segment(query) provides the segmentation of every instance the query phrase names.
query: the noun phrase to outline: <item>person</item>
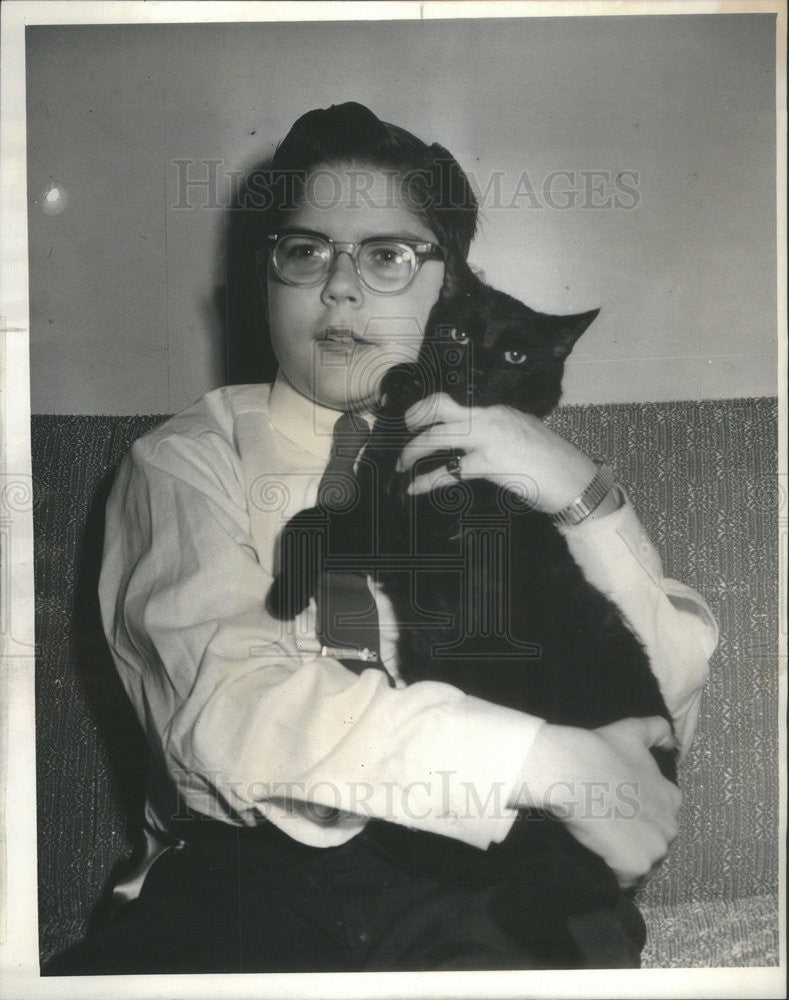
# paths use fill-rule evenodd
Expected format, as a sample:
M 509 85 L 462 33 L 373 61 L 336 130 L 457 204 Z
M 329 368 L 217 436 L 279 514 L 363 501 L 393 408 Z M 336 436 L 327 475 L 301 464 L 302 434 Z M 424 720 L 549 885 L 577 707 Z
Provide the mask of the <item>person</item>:
M 152 775 L 146 810 L 146 857 L 115 890 L 124 905 L 116 919 L 50 963 L 48 974 L 532 968 L 539 963 L 526 941 L 513 941 L 492 919 L 485 887 L 465 888 L 405 872 L 365 835 L 371 818 L 485 849 L 505 838 L 521 809 L 546 808 L 610 865 L 623 889 L 620 900 L 573 931 L 584 966 L 638 966 L 644 926 L 627 890 L 643 882 L 663 859 L 676 833 L 681 794 L 657 769 L 649 747 L 677 745 L 686 754 L 696 725 L 700 691 L 717 637 L 711 612 L 698 593 L 663 576 L 660 560 L 620 487 L 609 488 L 592 512 L 561 529 L 586 576 L 617 603 L 649 653 L 675 727 L 658 718 L 622 720 L 595 732 L 557 725 L 469 696 L 446 683 L 399 684 L 385 604 L 379 600 L 381 662 L 348 665 L 317 639 L 314 602 L 291 623 L 271 617 L 264 602 L 277 566 L 277 534 L 293 514 L 314 504 L 340 414 L 371 415 L 382 375 L 394 363 L 416 359 L 427 319 L 454 261 L 465 260 L 477 225 L 477 203 L 460 165 L 441 145 L 427 144 L 354 102 L 302 115 L 273 155 L 261 217 L 260 271 L 278 372 L 273 384 L 235 385 L 216 390 L 135 443 L 119 470 L 109 502 L 100 594 L 106 633 L 119 673 L 151 743 Z M 571 509 L 597 475 L 596 463 L 537 419 L 500 406 L 468 411 L 440 395 L 417 404 L 406 416 L 416 436 L 400 457 L 405 469 L 440 446 L 463 448 L 458 476 L 505 480 L 525 470 L 538 487 L 537 506 L 550 514 Z M 416 477 L 413 489 L 427 492 L 447 473 L 440 469 Z M 621 809 L 624 788 L 638 808 Z M 593 810 L 583 795 L 595 786 Z

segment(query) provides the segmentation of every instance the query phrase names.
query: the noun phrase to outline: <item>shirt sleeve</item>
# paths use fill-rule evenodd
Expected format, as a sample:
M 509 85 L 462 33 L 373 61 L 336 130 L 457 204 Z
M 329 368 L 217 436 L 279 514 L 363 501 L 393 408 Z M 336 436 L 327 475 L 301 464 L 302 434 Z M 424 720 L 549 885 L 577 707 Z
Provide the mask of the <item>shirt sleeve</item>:
M 646 649 L 668 708 L 673 718 L 681 756 L 687 755 L 696 728 L 702 688 L 708 673 L 708 661 L 717 644 L 718 629 L 710 608 L 697 592 L 677 581 L 663 576 L 661 559 L 646 533 L 626 495 L 622 490 L 623 505 L 618 510 L 598 519 L 591 519 L 573 527 L 561 529 L 573 556 L 590 582 L 615 602 Z
M 391 688 L 383 671 L 369 668 L 358 676 L 334 659 L 298 653 L 293 632 L 266 612 L 264 600 L 272 581 L 259 559 L 250 530 L 245 486 L 233 447 L 206 434 L 196 438 L 176 435 L 137 442 L 119 470 L 108 504 L 100 596 L 105 629 L 119 673 L 153 747 L 189 808 L 240 824 L 252 825 L 267 816 L 297 839 L 323 846 L 347 839 L 373 816 L 483 846 L 505 837 L 516 815 L 506 801 L 542 720 L 468 696 L 448 685 L 426 681 L 401 690 Z M 344 821 L 321 821 L 339 811 Z

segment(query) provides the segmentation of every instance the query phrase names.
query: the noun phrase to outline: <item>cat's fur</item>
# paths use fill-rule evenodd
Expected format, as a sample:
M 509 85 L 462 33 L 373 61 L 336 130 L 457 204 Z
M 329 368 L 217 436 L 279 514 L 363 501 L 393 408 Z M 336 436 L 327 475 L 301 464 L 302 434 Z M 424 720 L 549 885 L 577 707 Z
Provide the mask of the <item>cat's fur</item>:
M 284 530 L 303 534 L 323 516 L 325 563 L 337 557 L 372 575 L 391 602 L 399 629 L 397 652 L 400 676 L 409 684 L 427 680 L 447 682 L 472 695 L 566 725 L 595 728 L 626 717 L 660 715 L 671 720 L 644 650 L 615 605 L 586 580 L 557 528 L 518 494 L 481 479 L 414 497 L 404 491 L 412 476 L 444 463 L 448 454 L 430 456 L 407 475 L 396 472 L 395 463 L 409 435 L 402 416 L 412 403 L 435 392 L 445 392 L 462 405 L 487 406 L 501 403 L 544 418 L 560 399 L 564 359 L 598 312 L 562 317 L 544 315 L 467 275 L 454 295 L 443 297 L 432 312 L 420 357 L 414 365 L 399 365 L 384 376 L 380 414 L 358 467 L 359 502 L 345 511 L 306 511 L 296 516 Z M 547 967 L 572 966 L 578 957 L 566 927 L 572 915 L 614 905 L 619 893 L 615 878 L 602 860 L 579 845 L 560 822 L 538 813 L 523 813 L 504 842 L 483 853 L 452 840 L 378 822 L 367 827 L 383 851 L 419 873 L 491 888 L 492 904 L 503 927 L 533 947 Z M 293 617 L 315 592 L 316 576 L 302 573 L 298 587 L 284 566 L 269 595 L 269 607 L 281 617 Z M 664 775 L 677 778 L 673 754 L 655 752 Z M 635 808 L 632 790 L 623 790 L 622 809 Z

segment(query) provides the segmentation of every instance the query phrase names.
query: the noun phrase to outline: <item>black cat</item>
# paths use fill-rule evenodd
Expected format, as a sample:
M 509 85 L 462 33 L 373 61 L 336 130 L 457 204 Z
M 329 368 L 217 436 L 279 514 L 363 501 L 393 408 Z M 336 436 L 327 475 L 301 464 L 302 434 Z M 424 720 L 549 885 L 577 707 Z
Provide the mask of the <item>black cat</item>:
M 391 603 L 399 629 L 397 660 L 400 677 L 409 684 L 427 680 L 447 682 L 472 695 L 561 724 L 594 728 L 631 716 L 669 715 L 646 654 L 616 606 L 587 581 L 549 517 L 531 508 L 521 482 L 506 490 L 486 480 L 463 481 L 416 497 L 404 492 L 413 475 L 446 462 L 449 453 L 434 454 L 404 475 L 394 465 L 409 437 L 402 415 L 415 401 L 441 391 L 467 407 L 504 404 L 542 418 L 559 402 L 564 360 L 598 311 L 560 318 L 539 313 L 468 275 L 456 293 L 445 297 L 432 310 L 419 360 L 392 368 L 383 379 L 380 412 L 357 469 L 358 501 L 344 510 L 307 510 L 294 517 L 283 532 L 283 551 L 288 534 L 304 537 L 320 523 L 322 557 L 307 560 L 312 570 L 284 565 L 269 594 L 269 608 L 281 618 L 291 618 L 315 595 L 318 573 L 335 560 L 372 575 Z M 546 967 L 571 967 L 581 961 L 567 927 L 572 916 L 616 905 L 620 889 L 605 862 L 576 842 L 561 823 L 541 813 L 524 811 L 504 842 L 483 852 L 448 839 L 381 822 L 368 824 L 368 834 L 386 853 L 408 868 L 443 880 L 490 888 L 495 913 L 508 932 L 529 943 Z M 676 781 L 675 755 L 665 751 L 653 751 L 664 775 Z

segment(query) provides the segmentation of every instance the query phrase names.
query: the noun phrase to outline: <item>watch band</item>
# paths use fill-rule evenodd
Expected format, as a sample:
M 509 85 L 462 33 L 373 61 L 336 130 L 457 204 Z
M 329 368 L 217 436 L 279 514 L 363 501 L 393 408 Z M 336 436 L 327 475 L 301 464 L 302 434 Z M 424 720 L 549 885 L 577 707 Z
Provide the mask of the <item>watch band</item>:
M 550 516 L 551 522 L 557 526 L 574 526 L 579 524 L 591 515 L 607 495 L 614 485 L 614 471 L 607 465 L 601 463 L 595 476 L 583 492 L 571 503 L 566 507 Z

